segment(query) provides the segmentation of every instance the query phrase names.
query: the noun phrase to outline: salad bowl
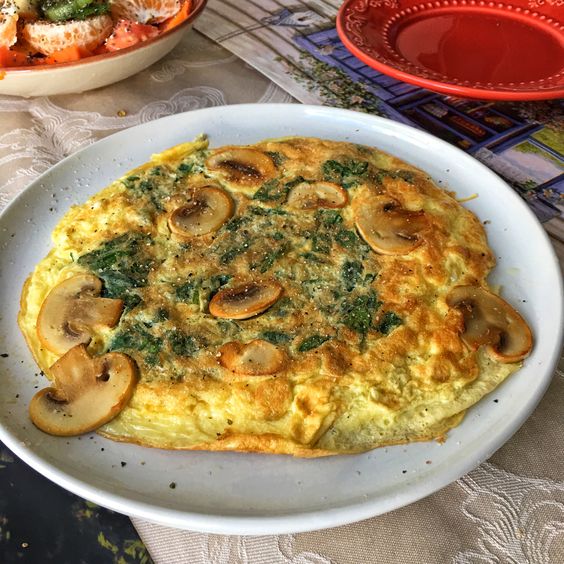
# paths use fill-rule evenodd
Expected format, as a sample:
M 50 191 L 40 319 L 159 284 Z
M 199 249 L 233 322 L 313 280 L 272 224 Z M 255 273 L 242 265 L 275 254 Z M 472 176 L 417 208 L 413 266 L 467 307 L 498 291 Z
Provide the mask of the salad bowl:
M 183 36 L 191 27 L 206 5 L 207 0 L 191 0 L 188 16 L 179 24 L 169 29 L 164 29 L 157 35 L 122 49 L 94 54 L 74 61 L 3 67 L 0 61 L 0 95 L 11 95 L 29 97 L 79 93 L 109 85 L 127 78 L 145 69 L 169 53 L 181 40 Z

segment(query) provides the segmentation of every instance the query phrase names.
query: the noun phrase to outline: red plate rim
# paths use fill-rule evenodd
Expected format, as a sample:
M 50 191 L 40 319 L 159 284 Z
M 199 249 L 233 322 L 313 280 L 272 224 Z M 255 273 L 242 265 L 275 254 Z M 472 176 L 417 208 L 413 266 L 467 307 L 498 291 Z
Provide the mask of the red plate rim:
M 355 11 L 351 5 L 359 0 L 345 0 L 339 9 L 336 20 L 336 26 L 339 37 L 348 50 L 365 64 L 383 73 L 399 80 L 405 82 L 434 91 L 457 97 L 503 101 L 531 101 L 564 98 L 564 86 L 548 90 L 498 90 L 490 88 L 486 89 L 473 87 L 463 86 L 431 79 L 409 73 L 384 63 L 372 57 L 356 46 L 352 39 L 348 36 L 344 23 L 346 13 Z

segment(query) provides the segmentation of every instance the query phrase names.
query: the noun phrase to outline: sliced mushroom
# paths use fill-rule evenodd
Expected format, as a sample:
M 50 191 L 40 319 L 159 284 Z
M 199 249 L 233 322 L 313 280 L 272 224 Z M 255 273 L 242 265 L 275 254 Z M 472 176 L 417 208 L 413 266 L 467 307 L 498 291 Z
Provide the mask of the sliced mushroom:
M 226 148 L 210 156 L 206 161 L 206 165 L 209 170 L 220 172 L 226 175 L 229 181 L 238 184 L 246 186 L 257 186 L 273 178 L 276 174 L 276 168 L 272 159 L 266 154 L 255 149 L 247 148 Z
M 388 255 L 401 255 L 410 253 L 423 242 L 423 235 L 429 226 L 426 214 L 422 211 L 412 211 L 402 208 L 399 202 L 393 198 L 383 195 L 376 195 L 355 202 L 355 208 L 354 212 L 356 227 L 367 244 L 377 253 Z
M 256 339 L 246 344 L 238 342 L 229 342 L 223 345 L 220 349 L 220 355 L 219 359 L 221 364 L 228 369 L 238 374 L 253 375 L 267 375 L 276 373 L 283 369 L 287 362 L 287 357 L 283 350 L 264 340 Z
M 73 347 L 79 344 L 86 344 L 90 342 L 92 331 L 101 327 L 113 327 L 118 323 L 123 307 L 123 301 L 118 299 L 101 298 L 102 282 L 96 276 L 88 274 L 80 274 L 63 281 L 53 288 L 44 301 L 40 310 L 37 322 L 37 334 L 43 346 L 56 354 L 63 354 Z
M 115 417 L 129 401 L 137 378 L 135 365 L 131 358 L 121 353 L 108 353 L 102 356 L 91 358 L 83 344 L 72 348 L 51 367 L 50 372 L 55 385 L 40 391 L 31 400 L 29 411 L 32 422 L 41 430 L 52 435 L 63 436 L 77 435 L 94 430 Z
M 187 238 L 204 235 L 217 230 L 233 213 L 233 202 L 230 196 L 222 189 L 210 186 L 206 186 L 197 190 L 193 198 L 189 203 L 174 210 L 168 218 L 168 224 L 171 232 L 178 236 Z
M 520 314 L 501 298 L 481 287 L 468 285 L 455 287 L 448 295 L 446 299 L 448 305 L 461 311 L 464 319 L 464 330 L 461 337 L 465 344 L 472 350 L 476 350 L 483 345 L 487 345 L 488 354 L 495 360 L 506 363 L 516 362 L 525 358 L 531 352 L 533 340 L 530 329 Z
M 292 188 L 288 196 L 287 202 L 290 207 L 301 209 L 334 208 L 340 208 L 345 206 L 348 201 L 348 195 L 345 189 L 335 183 L 320 181 L 319 182 L 309 183 L 303 182 Z
M 282 288 L 277 282 L 271 281 L 266 281 L 262 282 L 252 282 L 219 291 L 211 300 L 209 306 L 209 310 L 212 315 L 219 318 L 232 319 L 246 319 L 262 313 L 276 302 L 282 293 Z

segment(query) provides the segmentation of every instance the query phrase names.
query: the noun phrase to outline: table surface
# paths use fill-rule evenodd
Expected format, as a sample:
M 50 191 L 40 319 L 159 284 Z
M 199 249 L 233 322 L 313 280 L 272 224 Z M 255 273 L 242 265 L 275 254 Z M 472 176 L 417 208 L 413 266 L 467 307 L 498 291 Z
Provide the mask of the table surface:
M 19 562 L 152 562 L 214 562 L 348 563 L 365 562 L 444 562 L 467 563 L 482 562 L 547 563 L 564 561 L 564 461 L 560 447 L 564 423 L 564 373 L 560 369 L 537 409 L 513 438 L 480 467 L 432 496 L 386 515 L 327 531 L 256 538 L 222 536 L 176 531 L 136 519 L 132 523 L 128 517 L 100 508 L 67 492 L 37 474 L 0 445 L 0 563 Z M 114 86 L 83 94 L 25 100 L 0 96 L 0 209 L 36 177 L 65 156 L 113 132 L 163 116 L 208 106 L 248 102 L 293 102 L 292 98 L 255 70 L 196 32 L 189 34 L 170 55 L 142 73 Z M 563 243 L 555 236 L 553 242 L 562 260 Z M 410 535 L 397 535 L 399 529 L 410 531 Z

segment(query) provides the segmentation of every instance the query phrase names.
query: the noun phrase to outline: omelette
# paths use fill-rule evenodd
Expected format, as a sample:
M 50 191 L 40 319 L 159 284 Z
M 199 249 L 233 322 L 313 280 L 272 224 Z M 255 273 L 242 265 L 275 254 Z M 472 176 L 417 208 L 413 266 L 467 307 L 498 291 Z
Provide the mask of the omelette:
M 24 284 L 18 322 L 35 359 L 50 381 L 30 403 L 30 417 L 38 428 L 55 435 L 74 435 L 95 430 L 107 438 L 167 449 L 232 450 L 290 454 L 307 457 L 362 452 L 379 446 L 443 438 L 448 430 L 461 422 L 464 412 L 517 370 L 532 348 L 532 335 L 522 316 L 488 286 L 486 278 L 496 264 L 480 220 L 422 171 L 378 149 L 350 143 L 298 137 L 267 140 L 248 146 L 210 148 L 204 136 L 161 152 L 66 214 L 52 233 L 53 247 Z

